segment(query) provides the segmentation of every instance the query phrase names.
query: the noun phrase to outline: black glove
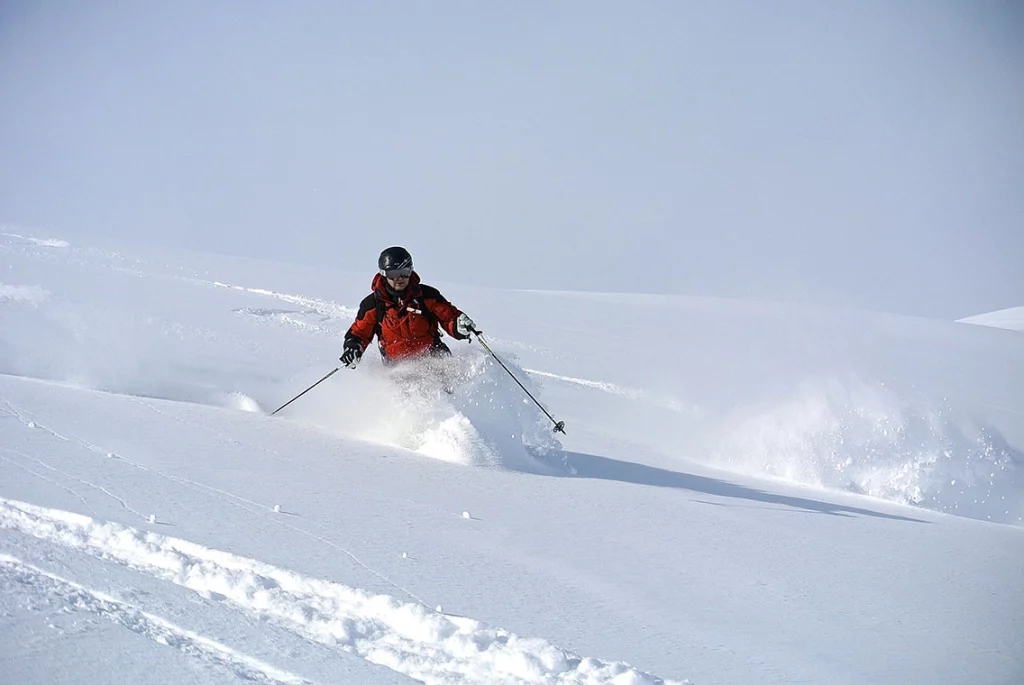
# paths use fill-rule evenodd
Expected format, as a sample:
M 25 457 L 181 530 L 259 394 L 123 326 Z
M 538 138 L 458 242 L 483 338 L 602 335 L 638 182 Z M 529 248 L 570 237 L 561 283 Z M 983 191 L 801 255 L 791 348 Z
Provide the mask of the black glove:
M 349 340 L 345 342 L 344 351 L 340 358 L 343 365 L 350 368 L 356 368 L 362 356 L 362 347 L 358 340 Z

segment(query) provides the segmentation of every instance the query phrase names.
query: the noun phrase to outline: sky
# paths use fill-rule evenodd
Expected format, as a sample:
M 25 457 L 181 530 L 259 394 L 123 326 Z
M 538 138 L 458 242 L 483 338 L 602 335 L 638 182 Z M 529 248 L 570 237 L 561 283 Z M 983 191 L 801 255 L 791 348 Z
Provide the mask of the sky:
M 1024 303 L 1024 135 L 1024 11 L 1016 2 L 556 2 L 303 2 L 47 3 L 0 0 L 0 221 L 99 241 L 148 243 L 367 271 L 367 284 L 381 249 L 396 243 L 409 248 L 424 279 L 513 288 L 672 293 L 806 301 L 952 319 Z

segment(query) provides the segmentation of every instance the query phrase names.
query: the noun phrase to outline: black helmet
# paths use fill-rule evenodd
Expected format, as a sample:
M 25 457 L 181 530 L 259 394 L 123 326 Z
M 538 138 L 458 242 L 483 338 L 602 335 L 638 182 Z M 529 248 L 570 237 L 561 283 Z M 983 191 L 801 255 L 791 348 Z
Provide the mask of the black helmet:
M 413 263 L 411 255 L 404 247 L 394 246 L 388 248 L 381 252 L 378 261 L 378 267 L 382 275 L 391 278 L 402 276 L 408 277 L 412 273 L 413 267 Z

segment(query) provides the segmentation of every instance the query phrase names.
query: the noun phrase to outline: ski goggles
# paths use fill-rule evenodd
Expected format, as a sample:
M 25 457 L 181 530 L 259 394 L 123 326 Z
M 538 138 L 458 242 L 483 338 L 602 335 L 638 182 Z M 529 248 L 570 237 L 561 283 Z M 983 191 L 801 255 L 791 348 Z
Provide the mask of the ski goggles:
M 413 269 L 411 266 L 397 269 L 381 270 L 381 273 L 388 279 L 394 280 L 408 278 L 412 275 Z

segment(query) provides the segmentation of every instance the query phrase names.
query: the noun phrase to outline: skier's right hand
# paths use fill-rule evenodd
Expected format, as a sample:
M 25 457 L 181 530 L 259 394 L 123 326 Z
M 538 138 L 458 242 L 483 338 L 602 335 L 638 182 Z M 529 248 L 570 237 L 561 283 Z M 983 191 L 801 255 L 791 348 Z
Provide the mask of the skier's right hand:
M 358 341 L 350 340 L 345 343 L 343 355 L 342 353 L 340 360 L 346 367 L 355 369 L 361 359 L 362 351 L 362 347 Z

